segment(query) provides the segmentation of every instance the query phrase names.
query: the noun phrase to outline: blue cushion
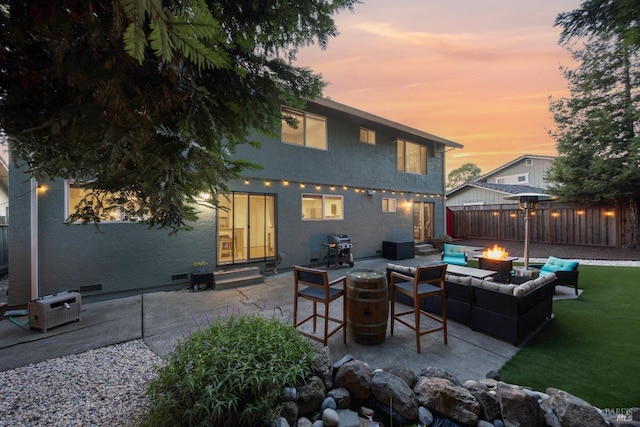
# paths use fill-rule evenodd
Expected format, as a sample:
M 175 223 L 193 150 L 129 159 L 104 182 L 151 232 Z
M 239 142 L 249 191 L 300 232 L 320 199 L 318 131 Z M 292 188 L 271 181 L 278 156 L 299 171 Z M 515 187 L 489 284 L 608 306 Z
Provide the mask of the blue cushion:
M 464 256 L 464 255 L 466 251 L 466 247 L 464 246 L 448 244 L 444 244 L 444 248 L 443 246 L 445 256 Z
M 442 262 L 447 264 L 451 264 L 465 266 L 466 262 L 464 256 L 445 256 L 442 258 Z
M 550 256 L 545 264 L 541 267 L 541 271 L 549 272 L 564 271 L 571 271 L 577 268 L 579 262 L 575 260 L 570 260 L 562 259 Z

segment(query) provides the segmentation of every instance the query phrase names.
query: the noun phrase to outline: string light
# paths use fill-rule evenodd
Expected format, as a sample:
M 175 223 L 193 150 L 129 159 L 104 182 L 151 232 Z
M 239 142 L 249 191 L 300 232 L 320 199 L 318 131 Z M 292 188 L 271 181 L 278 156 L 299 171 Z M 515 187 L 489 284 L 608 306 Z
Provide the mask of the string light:
M 347 185 L 341 185 L 343 191 L 347 191 L 350 189 L 357 193 L 361 193 L 371 195 L 377 194 L 379 192 L 385 194 L 389 193 L 394 196 L 397 193 L 402 196 L 417 199 L 436 198 L 446 200 L 446 196 L 439 194 L 434 194 L 414 193 L 401 191 L 397 191 L 392 189 L 380 188 L 374 188 L 364 189 L 360 187 L 351 187 Z M 306 188 L 308 184 L 318 191 L 322 191 L 323 184 L 284 180 L 281 180 L 281 186 L 286 187 L 293 183 L 298 185 L 302 189 Z M 329 191 L 334 191 L 338 188 L 336 185 L 324 184 Z M 263 180 L 263 185 L 267 187 L 271 186 L 272 184 L 270 180 Z M 250 185 L 251 183 L 249 179 L 243 179 L 244 185 Z M 613 212 L 608 212 L 603 213 L 607 216 L 614 216 Z M 39 189 L 39 192 L 45 190 L 47 189 Z M 583 214 L 584 212 L 579 211 L 578 214 Z

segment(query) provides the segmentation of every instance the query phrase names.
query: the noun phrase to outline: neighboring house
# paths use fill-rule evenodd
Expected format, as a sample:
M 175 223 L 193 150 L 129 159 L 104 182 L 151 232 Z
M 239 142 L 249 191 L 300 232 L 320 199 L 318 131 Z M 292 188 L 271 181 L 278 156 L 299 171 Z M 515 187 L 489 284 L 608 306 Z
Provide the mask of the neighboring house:
M 444 232 L 445 212 L 444 199 L 445 151 L 461 145 L 326 99 L 309 101 L 305 112 L 283 108 L 284 112 L 298 118 L 300 125 L 295 129 L 282 122 L 281 140 L 260 136 L 261 149 L 245 145 L 238 147 L 237 156 L 262 165 L 264 169 L 247 172 L 243 179 L 230 182 L 231 197 L 220 201 L 228 210 L 199 208 L 200 219 L 191 230 L 169 235 L 166 230 L 150 229 L 144 225 L 120 221 L 116 213 L 113 221 L 102 222 L 98 233 L 92 225 L 64 224 L 76 198 L 84 190 L 75 184 L 60 180 L 35 184 L 21 169 L 11 168 L 11 187 L 10 284 L 9 305 L 23 305 L 31 298 L 74 288 L 103 297 L 182 287 L 188 282 L 193 262 L 205 260 L 210 270 L 257 266 L 265 273 L 297 265 L 319 265 L 325 263 L 329 234 L 347 234 L 355 243 L 353 250 L 355 259 L 380 256 L 383 240 L 423 241 Z
M 529 192 L 536 193 L 545 193 L 547 186 L 544 177 L 546 171 L 555 157 L 534 155 L 524 155 L 472 181 L 455 188 L 446 193 L 446 207 L 451 208 L 464 206 L 470 208 L 476 207 L 482 210 L 482 206 L 512 203 L 518 203 L 518 200 L 506 200 L 505 197 L 510 195 Z

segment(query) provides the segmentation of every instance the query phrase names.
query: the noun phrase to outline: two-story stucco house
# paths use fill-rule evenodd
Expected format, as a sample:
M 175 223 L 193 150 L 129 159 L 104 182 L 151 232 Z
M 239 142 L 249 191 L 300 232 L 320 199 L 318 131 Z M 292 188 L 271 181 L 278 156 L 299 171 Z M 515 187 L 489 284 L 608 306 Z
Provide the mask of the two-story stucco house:
M 118 220 L 102 222 L 99 234 L 92 225 L 64 224 L 82 188 L 63 180 L 33 184 L 21 170 L 12 167 L 10 195 L 12 201 L 10 247 L 9 305 L 20 305 L 35 297 L 72 289 L 105 297 L 181 287 L 186 284 L 194 262 L 204 260 L 209 270 L 256 266 L 264 273 L 297 265 L 319 265 L 326 262 L 328 234 L 347 234 L 355 243 L 352 254 L 357 258 L 380 256 L 383 240 L 407 240 L 424 241 L 444 231 L 445 151 L 462 145 L 326 99 L 308 101 L 305 112 L 283 108 L 284 112 L 297 118 L 300 124 L 295 130 L 283 121 L 280 140 L 259 136 L 262 147 L 240 146 L 236 156 L 262 165 L 263 169 L 248 172 L 243 179 L 230 182 L 230 197 L 220 201 L 229 210 L 200 208 L 200 218 L 192 230 L 169 235 L 166 230 L 150 230 L 147 226 Z

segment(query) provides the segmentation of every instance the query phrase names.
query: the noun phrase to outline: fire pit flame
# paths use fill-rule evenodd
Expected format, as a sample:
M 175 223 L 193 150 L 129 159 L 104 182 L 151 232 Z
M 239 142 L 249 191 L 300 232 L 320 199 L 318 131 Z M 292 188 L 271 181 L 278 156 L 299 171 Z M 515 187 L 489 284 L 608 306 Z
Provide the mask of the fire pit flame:
M 483 251 L 483 257 L 487 258 L 500 260 L 501 259 L 506 259 L 508 256 L 508 252 L 503 248 L 497 246 L 497 244 L 493 246 L 495 247 Z

